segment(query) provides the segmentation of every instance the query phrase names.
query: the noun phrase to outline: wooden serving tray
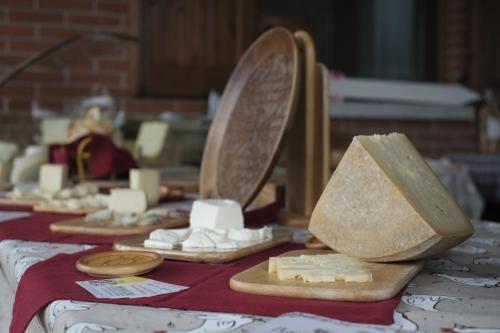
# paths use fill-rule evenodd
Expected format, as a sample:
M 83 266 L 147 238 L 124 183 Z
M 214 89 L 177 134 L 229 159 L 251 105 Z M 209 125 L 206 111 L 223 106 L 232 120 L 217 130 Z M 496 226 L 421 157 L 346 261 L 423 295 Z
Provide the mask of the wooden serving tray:
M 80 271 L 94 277 L 109 278 L 124 277 L 144 274 L 152 270 L 157 267 L 163 262 L 163 258 L 157 254 L 149 252 L 127 251 L 105 251 L 91 254 L 78 259 L 76 263 L 76 268 Z
M 110 235 L 114 236 L 119 235 L 146 234 L 156 229 L 165 228 L 175 228 L 189 225 L 188 224 L 188 217 L 181 218 L 167 218 L 162 222 L 157 224 L 145 226 L 116 226 L 111 224 L 111 221 L 85 222 L 84 218 L 79 218 L 53 223 L 50 226 L 50 230 L 54 232 L 58 232 L 76 234 Z
M 253 43 L 242 57 L 232 74 L 225 88 L 217 111 L 211 125 L 204 150 L 200 174 L 200 197 L 205 198 L 224 198 L 238 201 L 245 208 L 257 194 L 268 178 L 279 157 L 285 134 L 292 121 L 297 97 L 300 61 L 297 46 L 292 34 L 284 28 L 275 28 L 266 32 Z
M 259 252 L 287 242 L 292 239 L 292 233 L 286 230 L 273 231 L 273 239 L 262 243 L 235 250 L 209 250 L 205 251 L 201 250 L 182 250 L 181 248 L 175 249 L 166 249 L 148 248 L 144 247 L 143 243 L 146 238 L 145 236 L 137 237 L 125 240 L 116 241 L 114 245 L 114 250 L 121 250 L 125 251 L 129 250 L 154 252 L 160 254 L 166 259 L 180 260 L 184 261 L 208 263 L 222 263 L 227 262 Z
M 29 199 L 12 199 L 3 197 L 1 198 L 0 199 L 0 204 L 5 205 L 12 205 L 25 206 L 30 207 L 35 205 L 42 201 L 43 200 Z
M 272 296 L 291 297 L 330 300 L 365 302 L 379 301 L 391 298 L 395 295 L 423 268 L 423 261 L 415 261 L 400 263 L 366 263 L 372 273 L 374 281 L 369 283 L 343 282 L 319 283 L 308 283 L 301 280 L 279 280 L 275 273 L 268 273 L 268 260 L 235 275 L 230 280 L 230 287 L 234 290 L 245 293 Z M 298 250 L 287 252 L 282 256 L 297 256 L 303 254 L 321 254 L 334 253 L 330 250 Z
M 39 203 L 33 205 L 33 211 L 37 212 L 52 213 L 59 213 L 80 214 L 86 214 L 95 212 L 101 210 L 108 208 L 104 206 L 102 207 L 93 207 L 77 209 L 66 208 L 53 206 L 44 205 L 40 205 Z

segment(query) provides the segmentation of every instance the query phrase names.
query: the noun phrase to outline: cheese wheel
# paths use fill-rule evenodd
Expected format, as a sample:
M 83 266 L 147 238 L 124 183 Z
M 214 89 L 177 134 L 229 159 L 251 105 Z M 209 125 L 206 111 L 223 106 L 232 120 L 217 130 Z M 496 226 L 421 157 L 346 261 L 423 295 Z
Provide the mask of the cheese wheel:
M 406 260 L 427 257 L 446 250 L 460 243 L 472 235 L 473 229 L 469 220 L 441 182 L 404 134 L 393 133 L 389 135 L 356 136 L 350 145 L 322 194 L 312 214 L 309 229 L 317 238 L 336 251 L 369 261 L 382 262 Z

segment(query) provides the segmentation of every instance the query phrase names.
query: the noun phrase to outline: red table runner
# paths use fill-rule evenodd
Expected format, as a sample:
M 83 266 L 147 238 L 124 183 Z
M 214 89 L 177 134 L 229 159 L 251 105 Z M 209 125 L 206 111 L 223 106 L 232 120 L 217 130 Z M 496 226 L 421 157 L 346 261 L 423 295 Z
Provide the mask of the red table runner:
M 287 244 L 226 264 L 201 264 L 167 260 L 161 266 L 145 276 L 155 280 L 191 287 L 177 293 L 137 299 L 97 299 L 74 282 L 95 279 L 77 271 L 75 267 L 76 260 L 82 256 L 97 251 L 108 250 L 109 246 L 102 246 L 95 249 L 74 254 L 61 254 L 33 266 L 23 275 L 17 289 L 10 332 L 14 333 L 23 332 L 34 315 L 50 302 L 61 299 L 68 299 L 104 303 L 151 306 L 193 310 L 251 314 L 267 316 L 276 316 L 287 312 L 300 311 L 359 323 L 388 324 L 393 323 L 393 313 L 401 298 L 401 294 L 385 301 L 366 303 L 344 302 L 261 296 L 239 293 L 228 288 L 230 277 L 265 260 L 270 256 L 275 256 L 288 251 L 303 248 L 296 244 Z
M 71 214 L 41 213 L 33 212 L 31 216 L 15 219 L 0 223 L 0 240 L 11 239 L 30 241 L 78 244 L 98 244 L 96 245 L 113 244 L 114 240 L 130 238 L 135 235 L 119 236 L 104 236 L 79 234 L 55 233 L 50 231 L 50 224 L 69 219 L 74 218 L 79 215 Z M 262 208 L 245 213 L 245 222 L 247 226 L 254 227 L 260 227 L 272 222 L 280 207 L 276 202 Z M 30 211 L 33 209 L 17 205 L 0 205 L 0 210 L 5 211 Z
M 58 243 L 81 244 L 112 244 L 114 240 L 133 237 L 133 235 L 123 236 L 103 236 L 76 234 L 58 233 L 50 232 L 50 224 L 56 222 L 70 219 L 79 216 L 74 214 L 42 213 L 33 212 L 31 216 L 11 220 L 0 223 L 0 240 L 11 239 L 28 241 L 51 242 Z M 17 205 L 1 205 L 0 210 L 5 211 L 31 211 L 33 209 Z

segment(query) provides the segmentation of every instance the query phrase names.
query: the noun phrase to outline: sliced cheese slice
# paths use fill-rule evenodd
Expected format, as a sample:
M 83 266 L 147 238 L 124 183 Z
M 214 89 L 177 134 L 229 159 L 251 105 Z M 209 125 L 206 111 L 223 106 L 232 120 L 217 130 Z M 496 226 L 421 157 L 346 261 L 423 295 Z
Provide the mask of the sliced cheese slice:
M 340 254 L 329 254 L 327 255 L 304 255 L 297 257 L 273 257 L 269 258 L 268 272 L 277 276 L 279 280 L 294 279 L 301 279 L 306 282 L 313 283 L 320 283 L 344 281 L 345 282 L 372 282 L 373 278 L 371 273 L 366 264 L 355 258 Z
M 330 247 L 342 253 L 376 262 L 396 261 L 423 258 L 446 250 L 462 242 L 474 232 L 469 220 L 438 178 L 423 159 L 405 135 L 395 133 L 390 135 L 356 136 L 353 140 L 326 187 L 313 212 L 308 229 L 319 239 Z

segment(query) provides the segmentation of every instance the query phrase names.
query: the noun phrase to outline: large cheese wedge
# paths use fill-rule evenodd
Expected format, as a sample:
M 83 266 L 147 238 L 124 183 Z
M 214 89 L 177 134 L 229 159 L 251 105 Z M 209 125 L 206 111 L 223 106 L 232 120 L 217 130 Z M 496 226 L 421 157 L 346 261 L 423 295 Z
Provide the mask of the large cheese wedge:
M 40 167 L 39 176 L 39 186 L 41 190 L 49 192 L 56 192 L 62 190 L 66 186 L 68 175 L 68 170 L 67 165 L 59 164 L 45 164 Z
M 319 239 L 334 250 L 352 256 L 375 262 L 399 261 L 427 257 L 446 250 L 460 243 L 473 234 L 473 230 L 470 221 L 437 177 L 405 135 L 395 133 L 387 135 L 356 136 L 350 145 L 322 194 L 312 214 L 308 229 Z
M 160 171 L 153 169 L 131 169 L 129 173 L 129 180 L 131 189 L 142 190 L 145 192 L 149 206 L 157 204 L 159 199 L 160 183 Z
M 141 190 L 123 189 L 112 189 L 108 203 L 108 208 L 112 211 L 116 213 L 132 213 L 139 214 L 145 212 L 147 208 L 147 201 L 145 192 Z

